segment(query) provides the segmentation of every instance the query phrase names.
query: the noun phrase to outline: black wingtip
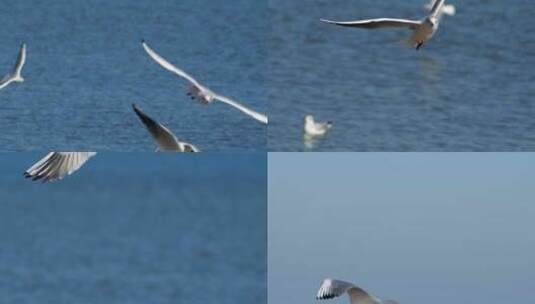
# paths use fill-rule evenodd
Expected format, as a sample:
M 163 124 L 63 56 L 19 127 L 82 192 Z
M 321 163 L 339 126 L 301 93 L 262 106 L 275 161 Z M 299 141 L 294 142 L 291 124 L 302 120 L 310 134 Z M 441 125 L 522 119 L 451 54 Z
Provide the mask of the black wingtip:
M 141 44 L 145 44 L 146 43 L 145 39 L 141 39 Z
M 135 104 L 133 102 L 132 107 L 135 113 L 139 116 L 143 116 L 143 114 L 139 107 Z

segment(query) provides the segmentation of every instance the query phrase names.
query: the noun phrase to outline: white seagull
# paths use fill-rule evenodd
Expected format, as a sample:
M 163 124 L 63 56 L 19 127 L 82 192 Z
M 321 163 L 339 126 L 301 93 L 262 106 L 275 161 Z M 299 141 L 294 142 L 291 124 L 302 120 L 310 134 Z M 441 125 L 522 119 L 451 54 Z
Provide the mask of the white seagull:
M 349 295 L 350 301 L 351 304 L 399 304 L 393 300 L 385 300 L 383 301 L 368 293 L 354 284 L 342 281 L 331 279 L 325 279 L 317 293 L 316 299 L 321 300 L 330 299 L 338 297 L 346 293 Z
M 152 136 L 155 141 L 157 145 L 157 151 L 168 152 L 172 151 L 177 152 L 200 152 L 200 150 L 195 146 L 189 143 L 179 141 L 173 133 L 167 128 L 150 117 L 142 111 L 134 104 L 133 109 L 141 121 L 145 126 Z
M 0 90 L 7 86 L 13 82 L 23 82 L 24 78 L 22 77 L 21 72 L 26 60 L 26 45 L 23 43 L 20 48 L 17 60 L 15 65 L 11 72 L 8 73 L 0 82 Z
M 440 12 L 439 16 L 441 16 L 441 14 L 445 14 L 450 16 L 454 16 L 456 13 L 456 8 L 454 5 L 450 4 L 444 4 Z M 423 7 L 428 11 L 429 11 L 432 9 L 434 0 L 430 0 L 432 1 L 430 2 Z
M 434 0 L 434 1 L 428 16 L 421 20 L 396 19 L 388 18 L 383 18 L 363 20 L 342 22 L 323 19 L 320 21 L 332 24 L 349 27 L 355 27 L 368 29 L 385 28 L 407 28 L 413 31 L 412 35 L 409 39 L 410 44 L 417 49 L 420 49 L 427 41 L 433 37 L 439 26 L 442 9 L 445 0 Z
M 234 107 L 262 123 L 268 124 L 268 117 L 264 114 L 254 111 L 231 99 L 221 95 L 219 95 L 200 83 L 186 72 L 176 67 L 158 54 L 147 45 L 145 41 L 142 41 L 142 45 L 149 56 L 166 69 L 174 73 L 180 77 L 186 79 L 189 83 L 187 90 L 187 94 L 193 99 L 197 98 L 202 104 L 208 104 L 216 100 L 220 101 Z
M 24 173 L 24 176 L 33 180 L 41 180 L 45 182 L 60 180 L 76 171 L 81 167 L 92 157 L 96 155 L 96 152 L 51 152 L 32 166 Z
M 304 121 L 304 129 L 305 135 L 312 136 L 322 136 L 326 134 L 332 127 L 332 122 L 315 122 L 314 117 L 311 115 L 306 115 Z

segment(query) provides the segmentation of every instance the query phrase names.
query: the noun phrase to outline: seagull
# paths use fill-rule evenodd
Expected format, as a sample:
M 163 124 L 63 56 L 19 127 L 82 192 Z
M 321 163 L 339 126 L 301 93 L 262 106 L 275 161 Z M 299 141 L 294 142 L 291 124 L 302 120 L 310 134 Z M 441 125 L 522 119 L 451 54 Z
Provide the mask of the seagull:
M 5 76 L 0 82 L 0 90 L 9 85 L 10 83 L 15 82 L 23 82 L 24 78 L 22 77 L 21 72 L 26 60 L 26 45 L 23 43 L 21 46 L 16 63 L 12 71 Z
M 330 299 L 338 297 L 346 293 L 349 295 L 350 300 L 350 304 L 399 304 L 393 300 L 387 300 L 383 301 L 368 293 L 354 284 L 338 280 L 330 279 L 325 279 L 322 284 L 317 294 L 316 299 L 321 300 Z
M 323 19 L 320 20 L 326 23 L 349 27 L 355 27 L 369 29 L 384 28 L 382 27 L 391 28 L 409 28 L 413 33 L 409 40 L 410 44 L 418 50 L 430 39 L 431 39 L 437 30 L 439 25 L 442 12 L 442 8 L 445 0 L 434 0 L 434 1 L 428 16 L 421 20 L 396 19 L 388 18 L 383 18 L 363 20 L 342 22 Z
M 24 173 L 24 176 L 33 180 L 41 180 L 45 182 L 60 180 L 66 176 L 73 173 L 79 169 L 92 157 L 96 155 L 96 152 L 51 152 L 32 166 Z
M 143 112 L 133 103 L 133 109 L 142 122 L 155 140 L 158 147 L 157 150 L 158 151 L 192 152 L 200 152 L 200 150 L 195 146 L 191 144 L 184 142 L 179 141 L 173 133 L 167 128 L 153 119 Z
M 456 13 L 456 8 L 454 5 L 450 4 L 444 4 L 441 10 L 440 11 L 439 17 L 443 14 L 449 15 L 450 16 L 454 16 Z M 428 11 L 431 10 L 431 9 L 433 5 L 433 0 L 430 1 L 432 2 L 430 2 L 423 7 Z
M 314 117 L 311 115 L 306 115 L 304 121 L 304 129 L 305 135 L 312 136 L 322 136 L 326 134 L 328 130 L 332 128 L 332 122 L 315 122 Z
M 236 108 L 260 122 L 264 124 L 268 124 L 268 117 L 264 114 L 254 111 L 231 99 L 221 95 L 219 95 L 200 83 L 186 72 L 176 67 L 158 54 L 145 43 L 144 39 L 141 44 L 149 56 L 166 69 L 174 73 L 180 77 L 186 79 L 189 83 L 187 90 L 187 94 L 192 99 L 198 99 L 203 104 L 208 104 L 216 100 L 220 101 Z

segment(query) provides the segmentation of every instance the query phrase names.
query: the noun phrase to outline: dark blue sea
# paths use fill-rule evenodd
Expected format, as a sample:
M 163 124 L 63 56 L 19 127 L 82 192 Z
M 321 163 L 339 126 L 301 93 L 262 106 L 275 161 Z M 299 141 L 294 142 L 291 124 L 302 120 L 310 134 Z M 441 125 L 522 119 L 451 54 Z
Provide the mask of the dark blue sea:
M 89 161 L 81 170 L 59 182 L 44 184 L 23 179 L 22 172 L 40 157 L 41 153 L 0 154 L 1 173 L 0 178 L 0 302 L 28 304 L 53 303 L 163 303 L 266 303 L 266 226 L 266 156 L 259 154 L 205 154 L 201 156 L 133 153 L 101 153 Z
M 339 27 L 322 23 L 318 19 L 352 20 L 382 17 L 393 17 L 419 19 L 425 16 L 424 4 L 427 0 L 314 0 L 300 1 L 268 0 L 270 22 L 268 96 L 271 114 L 268 139 L 270 151 L 518 151 L 535 150 L 535 69 L 535 40 L 531 31 L 535 26 L 535 7 L 531 1 L 524 0 L 502 1 L 446 1 L 457 6 L 456 16 L 445 16 L 435 37 L 419 51 L 405 47 L 401 41 L 409 36 L 406 30 L 368 30 Z M 334 128 L 325 138 L 305 145 L 302 138 L 303 116 L 308 113 L 315 115 L 319 121 L 333 120 Z
M 24 83 L 11 85 L 0 91 L 0 144 L 2 151 L 69 150 L 140 151 L 154 151 L 154 143 L 131 109 L 131 104 L 136 103 L 147 113 L 170 128 L 178 138 L 196 144 L 203 151 L 252 151 L 265 150 L 266 127 L 225 104 L 217 103 L 205 106 L 189 100 L 185 94 L 184 82 L 162 68 L 149 58 L 139 43 L 143 38 L 160 54 L 190 73 L 214 91 L 235 99 L 261 112 L 268 112 L 264 77 L 267 49 L 266 37 L 268 21 L 267 3 L 263 1 L 157 0 L 150 1 L 118 0 L 111 1 L 99 0 L 79 1 L 59 0 L 51 1 L 21 0 L 6 2 L 0 10 L 0 17 L 2 21 L 0 52 L 0 78 L 11 69 L 15 61 L 20 44 L 25 41 L 28 46 L 27 61 L 23 71 Z

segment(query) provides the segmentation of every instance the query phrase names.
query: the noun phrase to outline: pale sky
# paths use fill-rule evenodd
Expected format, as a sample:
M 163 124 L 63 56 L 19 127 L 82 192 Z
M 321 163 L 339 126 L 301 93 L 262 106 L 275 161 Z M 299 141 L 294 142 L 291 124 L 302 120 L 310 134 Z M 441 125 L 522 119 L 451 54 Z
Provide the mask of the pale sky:
M 352 281 L 383 299 L 392 298 L 402 303 L 432 303 L 436 304 L 467 303 L 530 303 L 535 301 L 531 283 L 535 282 L 535 239 L 532 234 L 535 229 L 535 154 L 490 154 L 434 153 L 418 154 L 350 153 L 294 154 L 275 153 L 269 155 L 268 248 L 268 263 L 269 303 L 276 304 L 316 303 L 315 294 L 325 276 Z M 329 303 L 349 303 L 345 297 Z

